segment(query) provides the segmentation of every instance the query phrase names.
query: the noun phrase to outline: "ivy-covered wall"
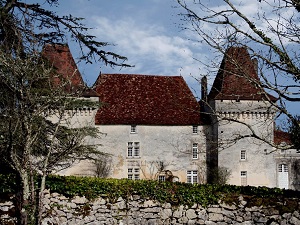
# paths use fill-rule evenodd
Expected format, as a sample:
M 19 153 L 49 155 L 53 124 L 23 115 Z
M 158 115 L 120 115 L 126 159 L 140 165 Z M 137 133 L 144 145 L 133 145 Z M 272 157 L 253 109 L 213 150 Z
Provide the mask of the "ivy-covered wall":
M 251 198 L 240 196 L 232 203 L 220 203 L 204 207 L 196 203 L 192 206 L 182 205 L 174 205 L 168 202 L 162 203 L 147 198 L 143 198 L 139 195 L 134 195 L 124 199 L 120 196 L 114 203 L 106 197 L 100 197 L 89 201 L 86 197 L 77 196 L 70 198 L 66 197 L 57 193 L 51 193 L 47 190 L 45 194 L 43 216 L 43 220 L 42 224 L 47 225 L 51 224 L 60 225 L 71 225 L 88 224 L 92 225 L 107 224 L 123 225 L 128 224 L 142 224 L 157 225 L 180 224 L 296 224 L 300 224 L 299 203 L 297 199 L 291 199 L 285 203 L 286 208 L 277 208 L 276 205 L 264 205 L 259 202 L 255 202 L 261 206 L 254 206 Z M 15 224 L 15 220 L 9 216 L 14 207 L 11 202 L 0 203 L 1 220 L 1 224 Z
M 104 224 L 173 224 L 293 224 L 300 224 L 300 208 L 299 193 L 294 191 L 277 189 L 248 187 L 205 185 L 191 185 L 183 183 L 177 183 L 150 181 L 139 181 L 70 177 L 49 177 L 47 184 L 48 190 L 44 192 L 43 217 L 43 224 L 68 224 L 72 225 L 87 224 L 93 225 Z M 8 199 L 2 199 L 0 206 L 0 224 L 15 225 L 14 214 L 14 204 Z M 6 182 L 6 190 L 10 189 Z

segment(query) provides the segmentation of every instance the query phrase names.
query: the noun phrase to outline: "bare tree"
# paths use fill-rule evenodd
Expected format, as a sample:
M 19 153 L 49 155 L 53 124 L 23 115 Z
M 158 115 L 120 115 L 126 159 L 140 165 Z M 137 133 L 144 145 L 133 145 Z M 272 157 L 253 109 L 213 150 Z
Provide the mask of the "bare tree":
M 94 171 L 96 177 L 104 178 L 108 177 L 111 169 L 112 164 L 112 160 L 110 156 L 106 155 L 101 155 L 92 161 L 94 161 L 95 170 Z
M 217 2 L 211 3 L 205 0 L 197 0 L 191 1 L 178 0 L 179 5 L 185 10 L 181 15 L 187 23 L 186 28 L 196 33 L 200 40 L 223 55 L 227 55 L 227 49 L 232 46 L 245 47 L 252 58 L 256 58 L 257 71 L 260 80 L 254 80 L 246 74 L 245 76 L 252 83 L 276 97 L 277 102 L 268 99 L 272 106 L 278 113 L 278 117 L 282 119 L 291 121 L 295 126 L 299 126 L 299 123 L 293 112 L 287 107 L 299 101 L 299 53 L 296 48 L 299 46 L 299 14 L 295 9 L 299 10 L 299 2 L 291 0 L 261 1 L 257 1 L 256 13 L 249 15 L 243 3 L 239 5 L 233 1 L 227 0 L 221 0 Z M 219 63 L 215 61 L 211 63 L 203 62 L 210 69 L 209 74 L 214 73 Z M 253 130 L 251 136 L 260 138 Z M 288 148 L 297 148 L 297 142 L 292 146 L 288 146 Z M 251 130 L 251 126 L 247 127 Z
M 89 89 L 83 84 L 74 87 L 70 86 L 72 77 L 67 77 L 58 73 L 40 53 L 46 43 L 53 45 L 66 42 L 67 36 L 78 43 L 82 51 L 81 59 L 88 62 L 99 61 L 111 66 L 129 66 L 123 62 L 127 58 L 111 52 L 106 52 L 103 48 L 110 43 L 99 41 L 88 33 L 88 29 L 81 23 L 81 19 L 71 16 L 60 16 L 36 3 L 32 4 L 21 0 L 6 0 L 0 2 L 0 117 L 0 149 L 2 156 L 6 163 L 16 173 L 18 186 L 20 189 L 16 196 L 19 207 L 19 224 L 38 223 L 41 218 L 40 210 L 42 194 L 45 187 L 45 181 L 47 174 L 51 171 L 71 165 L 74 160 L 88 159 L 99 154 L 95 145 L 86 142 L 86 137 L 96 138 L 98 134 L 97 129 L 88 126 L 76 127 L 69 126 L 69 122 L 73 116 L 72 111 L 81 108 L 98 108 L 98 103 L 82 97 Z M 36 190 L 35 178 L 38 173 L 42 176 L 41 184 Z M 50 7 L 59 5 L 59 0 L 45 0 Z
M 170 162 L 168 162 L 168 163 L 162 160 L 157 160 L 155 161 L 146 161 L 139 163 L 139 167 L 145 179 L 154 180 L 158 180 L 160 175 L 161 176 L 162 176 L 164 181 L 168 181 L 173 182 L 174 179 L 178 177 L 174 176 L 172 171 L 168 169 L 168 166 L 170 166 Z

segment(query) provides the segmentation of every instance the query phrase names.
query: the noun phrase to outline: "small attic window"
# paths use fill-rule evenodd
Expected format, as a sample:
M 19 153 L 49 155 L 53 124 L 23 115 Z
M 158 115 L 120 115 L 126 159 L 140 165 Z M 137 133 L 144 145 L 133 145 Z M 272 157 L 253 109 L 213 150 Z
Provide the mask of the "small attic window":
M 194 134 L 198 134 L 198 126 L 197 125 L 193 125 L 192 130 L 193 135 Z
M 130 133 L 136 133 L 137 131 L 137 126 L 135 125 L 131 125 Z

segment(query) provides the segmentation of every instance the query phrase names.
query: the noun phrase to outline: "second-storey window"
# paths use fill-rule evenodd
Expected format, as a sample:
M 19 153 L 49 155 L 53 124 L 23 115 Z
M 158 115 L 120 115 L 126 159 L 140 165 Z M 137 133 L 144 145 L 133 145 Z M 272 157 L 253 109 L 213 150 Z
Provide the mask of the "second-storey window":
M 242 160 L 246 160 L 246 150 L 241 150 L 240 159 Z
M 134 156 L 133 155 L 133 142 L 128 142 L 127 152 L 127 156 L 130 157 Z
M 140 146 L 139 142 L 128 142 L 127 151 L 127 156 L 130 157 L 139 157 L 140 155 Z
M 134 142 L 134 156 L 136 157 L 140 156 L 140 147 L 139 142 Z
M 198 143 L 193 143 L 192 150 L 192 158 L 194 159 L 198 159 Z

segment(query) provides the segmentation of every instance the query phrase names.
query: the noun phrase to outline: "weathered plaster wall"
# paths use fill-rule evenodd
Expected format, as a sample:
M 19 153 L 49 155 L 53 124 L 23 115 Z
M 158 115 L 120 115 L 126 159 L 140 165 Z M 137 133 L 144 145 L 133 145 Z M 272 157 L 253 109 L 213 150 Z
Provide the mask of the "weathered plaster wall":
M 218 148 L 218 166 L 227 168 L 231 173 L 228 182 L 229 184 L 238 185 L 242 185 L 241 171 L 246 171 L 247 175 L 244 179 L 247 185 L 258 186 L 277 187 L 277 181 L 276 172 L 277 166 L 274 154 L 269 154 L 275 149 L 257 138 L 244 136 L 256 135 L 263 140 L 272 142 L 274 138 L 273 134 L 274 130 L 274 111 L 269 104 L 261 101 L 241 101 L 239 102 L 226 100 L 222 101 L 217 100 L 215 104 L 215 111 L 218 122 L 214 126 L 215 135 L 217 136 Z M 241 160 L 241 152 L 242 150 L 246 151 L 246 158 Z
M 58 114 L 54 114 L 49 117 L 50 120 L 54 123 L 56 123 L 60 121 L 61 124 L 66 125 L 73 128 L 88 126 L 94 127 L 95 125 L 95 115 L 97 111 L 97 108 L 88 108 L 82 107 L 84 108 L 80 108 L 71 110 L 66 110 L 64 113 L 64 117 L 61 118 Z M 77 98 L 80 100 L 88 101 L 96 103 L 100 102 L 99 101 L 98 97 L 91 97 L 87 98 Z
M 109 177 L 116 178 L 127 178 L 128 174 L 128 168 L 139 168 L 140 179 L 154 179 L 158 169 L 158 163 L 163 161 L 166 170 L 172 171 L 173 175 L 178 177 L 180 182 L 185 182 L 187 177 L 187 170 L 197 170 L 199 173 L 199 182 L 206 182 L 206 138 L 205 133 L 207 128 L 199 125 L 197 134 L 193 134 L 192 130 L 192 126 L 147 126 L 137 125 L 136 129 L 136 133 L 131 133 L 131 125 L 102 125 L 97 127 L 102 134 L 98 140 L 93 141 L 99 144 L 99 151 L 108 153 L 112 163 Z M 87 171 L 90 164 L 85 162 L 74 165 L 71 169 L 62 172 L 65 175 L 81 175 L 92 174 Z M 140 150 L 140 156 L 136 157 L 127 157 L 127 146 L 128 142 L 139 142 Z M 198 147 L 199 155 L 198 159 L 192 159 L 192 149 L 193 143 L 198 143 Z
M 217 224 L 221 225 L 230 224 L 241 224 L 245 225 L 258 224 L 269 224 L 274 225 L 279 224 L 283 224 L 287 225 L 292 224 L 296 225 L 300 224 L 299 203 L 295 199 L 293 206 L 295 210 L 288 212 L 281 212 L 274 206 L 248 206 L 248 202 L 244 198 L 240 196 L 238 202 L 230 205 L 221 203 L 216 205 L 211 205 L 204 207 L 195 204 L 193 207 L 183 206 L 174 206 L 169 203 L 162 204 L 148 199 L 143 199 L 139 196 L 131 196 L 128 200 L 120 198 L 114 203 L 110 202 L 107 198 L 99 198 L 93 201 L 89 201 L 84 197 L 77 197 L 69 199 L 56 193 L 52 193 L 46 192 L 44 202 L 43 225 L 81 225 L 85 224 L 94 225 L 99 225 L 103 224 L 110 225 L 130 225 L 134 224 L 138 225 L 143 224 L 153 225 L 184 224 Z M 0 222 L 4 225 L 15 225 L 15 220 L 9 216 L 13 210 L 13 206 L 11 202 L 0 203 Z

